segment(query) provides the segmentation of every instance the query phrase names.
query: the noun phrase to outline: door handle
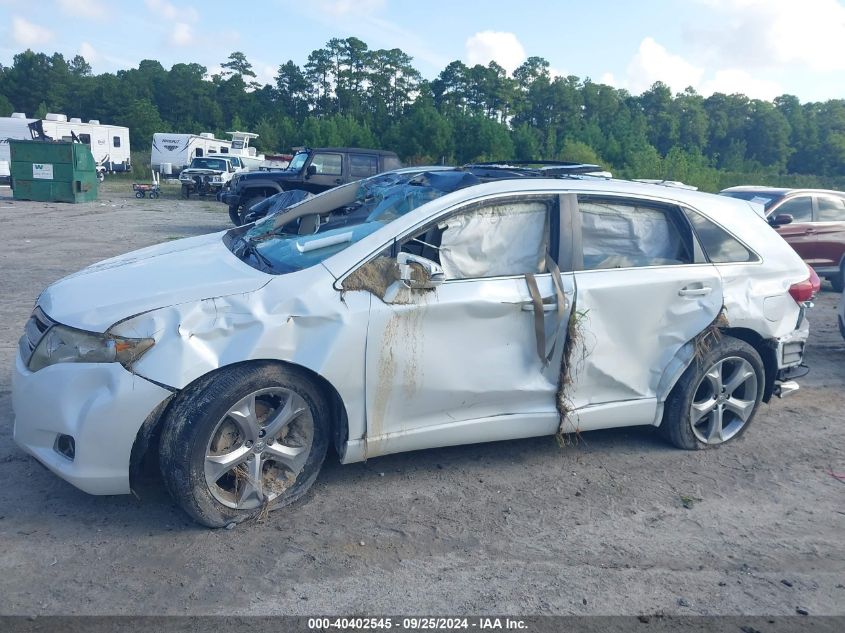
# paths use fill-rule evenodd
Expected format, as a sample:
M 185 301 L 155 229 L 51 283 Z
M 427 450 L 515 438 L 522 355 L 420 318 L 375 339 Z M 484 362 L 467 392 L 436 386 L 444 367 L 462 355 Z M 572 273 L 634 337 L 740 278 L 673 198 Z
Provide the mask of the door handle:
M 705 296 L 709 294 L 712 290 L 712 288 L 707 286 L 704 286 L 696 288 L 685 287 L 678 291 L 679 296 Z
M 334 182 L 339 185 L 340 184 L 342 183 L 342 179 L 340 178 L 336 178 Z
M 542 312 L 551 312 L 557 310 L 556 296 L 542 297 Z M 521 310 L 527 312 L 534 312 L 534 305 L 532 301 L 521 302 Z
M 805 234 L 812 234 L 816 232 L 816 229 L 812 227 L 808 227 L 805 231 Z

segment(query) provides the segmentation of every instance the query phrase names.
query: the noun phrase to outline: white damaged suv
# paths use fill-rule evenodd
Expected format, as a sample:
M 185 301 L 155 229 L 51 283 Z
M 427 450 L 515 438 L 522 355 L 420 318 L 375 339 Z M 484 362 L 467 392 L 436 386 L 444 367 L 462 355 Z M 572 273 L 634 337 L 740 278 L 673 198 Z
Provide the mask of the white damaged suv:
M 575 175 L 563 168 L 477 167 L 383 176 L 333 189 L 254 225 L 154 246 L 98 263 L 53 284 L 41 294 L 20 342 L 13 379 L 16 442 L 62 478 L 92 494 L 128 494 L 144 456 L 157 455 L 163 480 L 175 500 L 197 521 L 216 528 L 292 502 L 315 481 L 330 443 L 345 464 L 399 451 L 636 425 L 654 425 L 680 449 L 707 448 L 740 437 L 763 402 L 796 389 L 809 327 L 804 314 L 818 288 L 818 278 L 746 201 L 661 186 Z

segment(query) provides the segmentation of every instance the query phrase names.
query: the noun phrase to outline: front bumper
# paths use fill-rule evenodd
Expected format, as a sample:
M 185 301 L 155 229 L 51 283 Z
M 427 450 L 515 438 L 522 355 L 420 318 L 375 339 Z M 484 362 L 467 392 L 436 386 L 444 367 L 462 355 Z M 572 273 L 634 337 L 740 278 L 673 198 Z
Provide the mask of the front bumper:
M 130 492 L 129 471 L 131 450 L 138 431 L 150 412 L 171 395 L 169 391 L 129 372 L 117 363 L 59 363 L 34 372 L 27 370 L 18 352 L 12 378 L 12 405 L 15 413 L 14 440 L 21 448 L 35 457 L 50 470 L 83 491 L 93 494 L 125 494 Z M 69 435 L 75 439 L 75 455 L 72 461 L 54 449 L 59 434 Z

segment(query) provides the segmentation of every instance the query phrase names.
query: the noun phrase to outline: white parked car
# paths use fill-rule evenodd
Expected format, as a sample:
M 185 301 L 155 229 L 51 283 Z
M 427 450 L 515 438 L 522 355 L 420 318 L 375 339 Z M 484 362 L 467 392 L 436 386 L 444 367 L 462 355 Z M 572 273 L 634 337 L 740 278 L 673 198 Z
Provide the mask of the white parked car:
M 128 493 L 143 455 L 157 453 L 163 478 L 172 496 L 194 519 L 208 526 L 222 526 L 297 500 L 315 480 L 331 443 L 344 464 L 406 450 L 634 425 L 656 425 L 671 443 L 686 450 L 712 447 L 741 436 L 763 402 L 796 389 L 808 332 L 805 309 L 818 287 L 818 277 L 745 201 L 663 186 L 488 166 L 410 175 L 380 187 L 355 182 L 329 191 L 257 224 L 154 246 L 98 263 L 53 284 L 41 294 L 21 341 L 14 374 L 15 441 L 55 473 L 93 495 Z

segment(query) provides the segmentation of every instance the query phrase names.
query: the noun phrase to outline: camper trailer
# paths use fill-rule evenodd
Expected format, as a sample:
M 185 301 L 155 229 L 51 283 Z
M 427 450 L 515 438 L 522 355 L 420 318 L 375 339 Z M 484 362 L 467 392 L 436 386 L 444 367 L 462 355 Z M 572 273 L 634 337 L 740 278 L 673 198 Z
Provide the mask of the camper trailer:
M 89 146 L 97 166 L 98 179 L 103 180 L 106 173 L 131 171 L 129 131 L 126 127 L 102 124 L 97 120 L 90 120 L 85 124 L 80 118 L 69 118 L 63 114 L 48 113 L 42 121 L 43 129 L 46 135 L 52 139 L 70 141 L 75 136 L 78 141 Z M 13 113 L 11 117 L 0 117 L 0 176 L 8 169 L 9 153 L 8 139 L 28 139 L 32 138 L 28 125 L 38 119 L 29 118 L 23 113 Z
M 181 170 L 189 166 L 194 158 L 199 158 L 213 154 L 229 154 L 232 145 L 231 141 L 216 139 L 212 133 L 203 133 L 198 135 L 173 133 L 154 133 L 151 152 L 151 168 L 153 172 L 158 172 L 165 176 L 177 176 Z

